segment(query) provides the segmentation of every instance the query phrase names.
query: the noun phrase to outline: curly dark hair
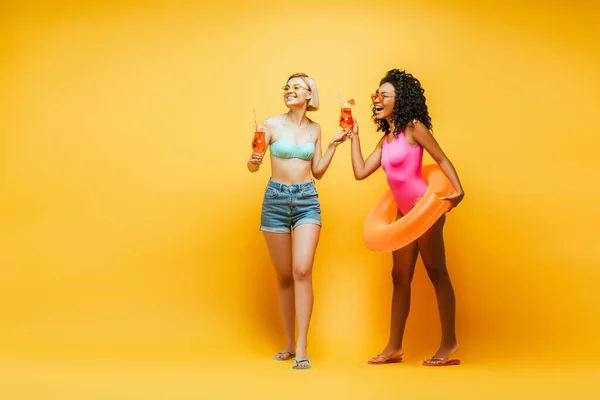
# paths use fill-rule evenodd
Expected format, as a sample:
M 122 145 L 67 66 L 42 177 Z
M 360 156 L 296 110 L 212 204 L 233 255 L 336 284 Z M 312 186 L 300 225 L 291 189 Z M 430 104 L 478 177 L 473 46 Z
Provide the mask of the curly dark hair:
M 394 86 L 396 94 L 394 107 L 391 118 L 394 125 L 395 131 L 391 133 L 396 136 L 398 132 L 405 130 L 407 126 L 413 124 L 416 119 L 423 124 L 431 131 L 432 127 L 431 119 L 429 115 L 423 88 L 418 80 L 412 75 L 403 70 L 395 69 L 388 71 L 385 77 L 380 81 L 380 85 L 386 83 L 390 83 Z M 373 112 L 372 118 L 377 126 L 377 131 L 382 131 L 386 133 L 390 133 L 390 125 L 387 120 L 377 120 L 373 105 Z

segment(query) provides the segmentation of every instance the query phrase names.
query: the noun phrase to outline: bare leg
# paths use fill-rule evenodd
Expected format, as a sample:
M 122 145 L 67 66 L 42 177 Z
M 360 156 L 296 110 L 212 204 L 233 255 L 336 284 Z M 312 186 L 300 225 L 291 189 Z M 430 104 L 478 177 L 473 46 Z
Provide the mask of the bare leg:
M 313 263 L 320 235 L 320 226 L 313 224 L 304 224 L 299 226 L 294 230 L 293 239 L 293 275 L 295 283 L 296 295 L 296 309 L 298 321 L 298 339 L 296 351 L 296 360 L 307 360 L 307 338 L 310 321 L 312 313 L 314 299 L 313 295 L 312 274 Z M 298 363 L 301 366 L 308 367 L 308 361 Z
M 403 351 L 402 342 L 406 323 L 409 313 L 410 308 L 411 286 L 418 253 L 417 241 L 393 252 L 393 267 L 392 271 L 393 291 L 391 312 L 390 333 L 389 341 L 385 349 L 378 355 L 367 362 L 373 364 L 380 364 L 394 362 L 398 362 L 403 355 Z
M 295 349 L 295 317 L 294 294 L 294 281 L 292 271 L 291 233 L 279 233 L 263 232 L 269 251 L 272 262 L 274 265 L 278 283 L 280 309 L 287 338 L 287 343 L 285 349 L 281 352 L 275 356 L 282 359 L 288 359 L 292 357 Z
M 443 228 L 445 221 L 445 214 L 422 236 L 418 240 L 419 249 L 429 277 L 435 289 L 437 300 L 442 332 L 441 345 L 433 358 L 426 361 L 427 364 L 442 364 L 458 350 L 458 343 L 456 338 L 455 325 L 455 295 L 446 264 L 445 253 L 445 249 L 443 237 Z

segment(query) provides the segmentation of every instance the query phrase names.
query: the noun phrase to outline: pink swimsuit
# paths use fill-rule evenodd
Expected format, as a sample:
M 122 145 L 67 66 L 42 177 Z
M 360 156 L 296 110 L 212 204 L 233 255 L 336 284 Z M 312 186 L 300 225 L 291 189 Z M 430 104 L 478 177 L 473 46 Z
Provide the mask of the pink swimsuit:
M 423 148 L 420 146 L 414 146 L 408 143 L 403 132 L 401 132 L 388 144 L 388 136 L 384 138 L 381 161 L 382 167 L 386 174 L 388 183 L 392 191 L 396 203 L 400 211 L 405 215 L 411 210 L 415 203 L 427 191 L 427 185 L 423 179 L 421 173 L 423 153 Z

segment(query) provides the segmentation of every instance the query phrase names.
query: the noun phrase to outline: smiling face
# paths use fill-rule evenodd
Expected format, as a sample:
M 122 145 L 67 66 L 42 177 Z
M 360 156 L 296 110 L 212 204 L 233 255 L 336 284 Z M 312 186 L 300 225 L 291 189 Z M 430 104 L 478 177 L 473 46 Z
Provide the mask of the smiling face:
M 302 79 L 298 77 L 294 77 L 289 80 L 283 88 L 283 93 L 285 104 L 289 107 L 296 107 L 301 106 L 307 103 L 310 99 L 312 95 L 311 91 L 308 84 Z
M 395 103 L 396 92 L 394 87 L 391 83 L 387 82 L 380 86 L 376 94 L 371 96 L 373 103 L 375 116 L 378 120 L 389 119 L 392 115 Z

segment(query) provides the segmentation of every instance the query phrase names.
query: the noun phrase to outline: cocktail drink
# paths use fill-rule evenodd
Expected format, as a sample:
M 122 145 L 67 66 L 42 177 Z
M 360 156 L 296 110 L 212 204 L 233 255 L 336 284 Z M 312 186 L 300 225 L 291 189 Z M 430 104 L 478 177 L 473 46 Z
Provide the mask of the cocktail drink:
M 252 142 L 252 148 L 253 152 L 258 153 L 263 153 L 266 147 L 265 138 L 265 133 L 264 131 L 259 129 L 259 130 L 254 132 L 254 138 Z
M 351 105 L 354 105 L 355 103 L 353 99 L 351 99 L 346 102 L 344 102 L 341 109 L 341 113 L 339 122 L 340 122 L 339 126 L 347 130 L 352 130 L 354 125 L 354 120 L 352 114 Z

